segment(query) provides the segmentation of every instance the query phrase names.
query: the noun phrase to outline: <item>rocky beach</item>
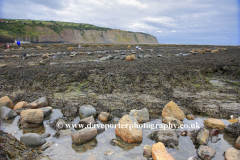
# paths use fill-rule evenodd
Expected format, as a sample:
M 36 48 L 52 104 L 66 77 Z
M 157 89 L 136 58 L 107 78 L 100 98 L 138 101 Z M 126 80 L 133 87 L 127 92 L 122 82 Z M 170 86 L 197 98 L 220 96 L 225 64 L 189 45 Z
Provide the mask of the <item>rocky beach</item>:
M 168 159 L 183 160 L 208 159 L 219 160 L 223 159 L 230 160 L 238 159 L 240 155 L 240 91 L 240 46 L 188 45 L 138 44 L 142 50 L 137 50 L 135 44 L 84 44 L 80 44 L 42 43 L 22 44 L 20 49 L 15 45 L 10 46 L 10 50 L 0 49 L 0 106 L 1 110 L 0 137 L 1 159 L 86 159 L 90 160 L 113 159 L 136 159 L 140 160 L 149 159 Z M 134 124 L 145 126 L 141 128 L 134 126 Z M 114 124 L 116 127 L 105 128 Z M 165 126 L 171 126 L 171 129 L 166 129 Z

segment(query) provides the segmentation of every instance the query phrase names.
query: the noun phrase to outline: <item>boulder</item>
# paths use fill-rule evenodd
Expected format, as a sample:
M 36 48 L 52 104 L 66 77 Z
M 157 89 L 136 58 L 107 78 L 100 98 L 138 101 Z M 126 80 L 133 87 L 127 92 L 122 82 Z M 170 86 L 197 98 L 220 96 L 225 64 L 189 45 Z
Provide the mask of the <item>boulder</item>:
M 36 133 L 26 133 L 28 134 L 24 134 L 20 137 L 20 141 L 26 145 L 30 146 L 34 146 L 37 147 L 43 145 L 45 142 L 46 144 L 46 141 L 43 136 L 40 135 Z
M 98 58 L 102 58 L 102 55 L 98 55 Z
M 66 50 L 72 51 L 73 49 L 73 47 L 68 47 L 68 49 Z
M 92 114 L 94 118 L 97 114 L 96 109 L 91 105 L 83 105 L 85 106 L 81 106 L 79 109 L 79 115 L 81 119 L 88 117 L 90 117 Z
M 142 134 L 142 130 L 136 126 L 138 123 L 135 117 L 133 117 L 128 115 L 124 115 L 120 120 L 118 123 L 117 127 L 115 129 L 115 133 L 124 141 L 128 143 L 130 143 L 141 142 L 143 138 Z M 133 124 L 137 124 L 135 125 Z
M 145 108 L 144 108 L 140 110 L 131 110 L 129 114 L 131 116 L 135 117 L 136 118 L 138 122 L 148 122 L 149 120 L 149 113 L 147 109 Z
M 198 144 L 203 145 L 207 145 L 209 140 L 209 134 L 207 129 L 203 128 L 202 128 L 198 131 L 197 135 L 196 140 Z
M 136 58 L 134 54 L 127 56 L 125 60 L 128 61 L 134 61 Z
M 235 123 L 231 124 L 224 128 L 225 131 L 230 134 L 237 137 L 240 136 L 240 123 Z
M 168 124 L 169 127 L 173 129 L 176 129 L 181 127 L 179 126 L 183 126 L 183 122 L 179 120 L 172 117 L 163 117 L 162 122 Z
M 43 54 L 42 57 L 43 61 L 44 60 L 49 58 L 49 55 L 47 54 Z
M 14 110 L 7 107 L 1 107 L 0 110 L 0 115 L 1 113 L 0 118 L 8 120 L 11 119 L 15 118 L 17 115 L 17 114 Z
M 158 57 L 164 57 L 160 54 L 158 55 L 156 56 Z
M 36 109 L 44 107 L 47 107 L 48 106 L 48 102 L 46 97 L 43 97 L 39 98 L 39 99 L 35 101 L 30 103 L 29 106 L 31 109 Z
M 157 143 L 155 143 L 152 147 L 152 156 L 153 160 L 174 160 L 174 159 L 171 154 L 168 153 L 163 143 L 159 142 Z
M 22 122 L 31 123 L 38 124 L 42 124 L 44 116 L 44 111 L 39 109 L 29 109 L 21 111 L 20 115 L 21 117 Z
M 39 109 L 44 111 L 44 117 L 46 117 L 52 113 L 52 107 L 42 107 L 44 108 L 39 108 Z
M 8 96 L 3 96 L 5 97 L 1 97 L 0 100 L 0 107 L 3 107 L 4 106 L 12 109 L 13 107 L 12 101 L 10 100 Z
M 11 58 L 19 58 L 19 55 L 12 55 Z
M 94 118 L 95 117 L 91 116 L 80 120 L 78 124 L 80 124 L 79 127 L 80 129 L 83 128 L 92 126 L 95 122 Z
M 211 49 L 204 49 L 205 52 L 211 52 Z
M 145 145 L 143 149 L 143 155 L 147 156 L 145 157 L 151 158 L 152 156 L 152 147 L 148 145 Z
M 226 126 L 223 121 L 222 121 L 218 119 L 213 118 L 209 118 L 205 120 L 204 121 L 204 125 L 207 127 L 215 129 L 224 130 L 224 129 Z
M 230 148 L 226 150 L 225 155 L 225 160 L 239 160 L 240 154 L 240 150 L 234 148 Z
M 197 151 L 198 156 L 202 159 L 205 160 L 210 160 L 215 156 L 216 152 L 214 149 L 208 146 L 205 146 L 201 145 Z
M 120 60 L 125 60 L 126 58 L 125 54 L 124 56 L 123 54 L 120 58 Z
M 240 136 L 239 136 L 236 141 L 236 145 L 235 145 L 239 150 L 240 148 Z
M 73 143 L 77 144 L 81 144 L 91 140 L 95 138 L 97 135 L 97 129 L 95 128 L 86 128 L 82 129 L 72 134 L 71 136 Z
M 105 122 L 111 120 L 112 118 L 111 114 L 106 112 L 101 112 L 98 117 L 100 121 Z
M 203 54 L 205 54 L 205 50 L 199 50 L 198 53 Z
M 98 60 L 100 61 L 105 61 L 109 60 L 109 57 L 103 57 Z
M 227 51 L 227 48 L 223 48 L 223 47 L 219 50 L 223 51 Z
M 145 58 L 151 58 L 151 55 L 148 54 L 143 57 Z
M 37 46 L 37 50 L 42 50 L 42 47 L 41 46 Z
M 211 50 L 211 53 L 219 53 L 219 50 L 217 49 L 213 50 Z
M 138 58 L 142 58 L 145 57 L 141 54 L 140 54 L 136 57 Z
M 185 117 L 189 120 L 195 120 L 195 116 L 192 114 L 190 114 Z
M 172 117 L 179 120 L 183 121 L 185 119 L 185 115 L 182 110 L 181 110 L 177 104 L 172 101 L 167 104 L 165 106 L 162 111 L 162 117 Z
M 13 108 L 14 110 L 17 109 L 26 108 L 28 105 L 29 104 L 25 101 L 20 101 L 22 102 L 18 102 Z
M 159 130 L 155 132 L 155 141 L 158 142 L 162 142 L 165 146 L 170 147 L 174 147 L 178 145 L 179 141 L 178 136 L 175 130 L 171 129 L 172 128 L 166 129 L 161 128 L 160 130 L 159 128 Z

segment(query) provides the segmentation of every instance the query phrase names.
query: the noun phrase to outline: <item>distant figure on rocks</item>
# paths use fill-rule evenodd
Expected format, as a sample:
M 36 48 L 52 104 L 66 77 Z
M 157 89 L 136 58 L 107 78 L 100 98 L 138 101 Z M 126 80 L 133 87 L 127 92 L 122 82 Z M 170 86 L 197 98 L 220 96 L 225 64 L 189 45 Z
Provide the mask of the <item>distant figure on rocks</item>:
M 18 48 L 20 48 L 20 41 L 17 41 Z
M 9 49 L 9 43 L 7 43 L 7 49 Z
M 143 50 L 138 46 L 135 48 L 138 50 Z
M 26 53 L 23 53 L 22 56 L 23 59 L 25 59 L 26 55 Z
M 7 49 L 7 45 L 5 43 L 4 45 L 5 49 Z
M 78 47 L 80 49 L 81 48 L 80 43 Z

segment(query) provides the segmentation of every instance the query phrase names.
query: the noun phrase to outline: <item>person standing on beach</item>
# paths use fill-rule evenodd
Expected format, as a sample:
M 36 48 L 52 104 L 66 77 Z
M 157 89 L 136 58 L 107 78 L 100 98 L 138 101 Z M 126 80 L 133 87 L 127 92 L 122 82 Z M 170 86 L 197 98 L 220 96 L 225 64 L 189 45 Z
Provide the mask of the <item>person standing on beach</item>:
M 9 43 L 7 43 L 7 49 L 9 49 Z
M 4 45 L 5 49 L 7 49 L 7 45 L 5 43 Z
M 20 41 L 17 41 L 18 48 L 20 48 Z

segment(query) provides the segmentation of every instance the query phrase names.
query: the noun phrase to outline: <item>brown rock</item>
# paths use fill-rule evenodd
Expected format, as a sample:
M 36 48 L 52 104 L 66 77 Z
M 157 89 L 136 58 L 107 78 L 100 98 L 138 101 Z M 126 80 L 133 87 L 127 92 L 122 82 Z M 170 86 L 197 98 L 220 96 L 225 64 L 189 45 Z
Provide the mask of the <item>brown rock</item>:
M 230 148 L 226 150 L 225 155 L 225 160 L 239 160 L 240 154 L 240 150 L 234 148 Z
M 0 107 L 4 106 L 12 109 L 13 107 L 12 101 L 10 100 L 8 96 L 3 96 L 5 97 L 1 97 L 0 100 Z
M 43 61 L 44 60 L 49 58 L 49 55 L 47 54 L 43 54 L 42 57 Z
M 204 49 L 205 52 L 211 52 L 211 49 Z
M 204 121 L 204 125 L 210 128 L 222 130 L 224 130 L 224 129 L 226 126 L 223 121 L 222 121 L 218 119 L 213 118 L 209 118 L 205 120 Z
M 76 132 L 71 135 L 71 136 L 73 143 L 77 144 L 81 144 L 91 140 L 95 138 L 97 135 L 97 129 L 95 128 L 83 128 L 85 129 L 81 129 L 81 130 Z
M 239 150 L 240 148 L 240 135 L 236 141 L 236 145 L 235 145 Z
M 166 105 L 163 109 L 162 113 L 162 117 L 172 117 L 179 120 L 183 121 L 185 117 L 185 115 L 182 110 L 181 110 L 177 104 L 172 101 L 167 104 Z
M 213 50 L 211 50 L 211 53 L 219 53 L 219 50 L 217 49 Z
M 189 120 L 195 120 L 195 116 L 192 114 L 190 114 L 185 117 Z
M 44 111 L 39 109 L 29 109 L 21 111 L 20 115 L 21 117 L 21 121 L 27 123 L 29 123 L 42 124 L 44 116 Z
M 238 121 L 238 119 L 229 119 L 228 122 L 233 123 L 239 122 Z
M 203 54 L 205 54 L 205 50 L 199 50 L 198 53 Z
M 98 117 L 100 121 L 105 122 L 110 120 L 111 119 L 111 115 L 109 113 L 105 112 L 101 112 Z
M 222 48 L 219 50 L 223 51 L 227 51 L 227 48 Z
M 133 54 L 128 56 L 127 56 L 125 60 L 128 61 L 134 61 L 135 59 L 135 55 Z
M 27 107 L 28 103 L 25 101 L 20 101 L 22 102 L 18 102 L 13 108 L 14 110 L 17 109 L 23 108 Z
M 72 51 L 73 49 L 73 47 L 68 47 L 68 49 L 66 50 Z
M 124 115 L 120 120 L 115 130 L 116 135 L 117 135 L 124 141 L 128 143 L 141 142 L 143 137 L 142 136 L 142 130 L 133 125 L 136 124 L 138 125 L 137 119 L 133 117 L 128 115 Z
M 217 129 L 211 129 L 209 132 L 210 137 L 211 136 L 218 135 L 219 134 L 219 130 Z
M 37 46 L 37 50 L 42 50 L 42 47 L 41 46 Z
M 102 55 L 98 55 L 98 58 L 102 58 Z
M 152 146 L 152 156 L 153 160 L 174 160 L 174 159 L 171 154 L 168 153 L 163 143 L 159 142 L 155 144 Z

